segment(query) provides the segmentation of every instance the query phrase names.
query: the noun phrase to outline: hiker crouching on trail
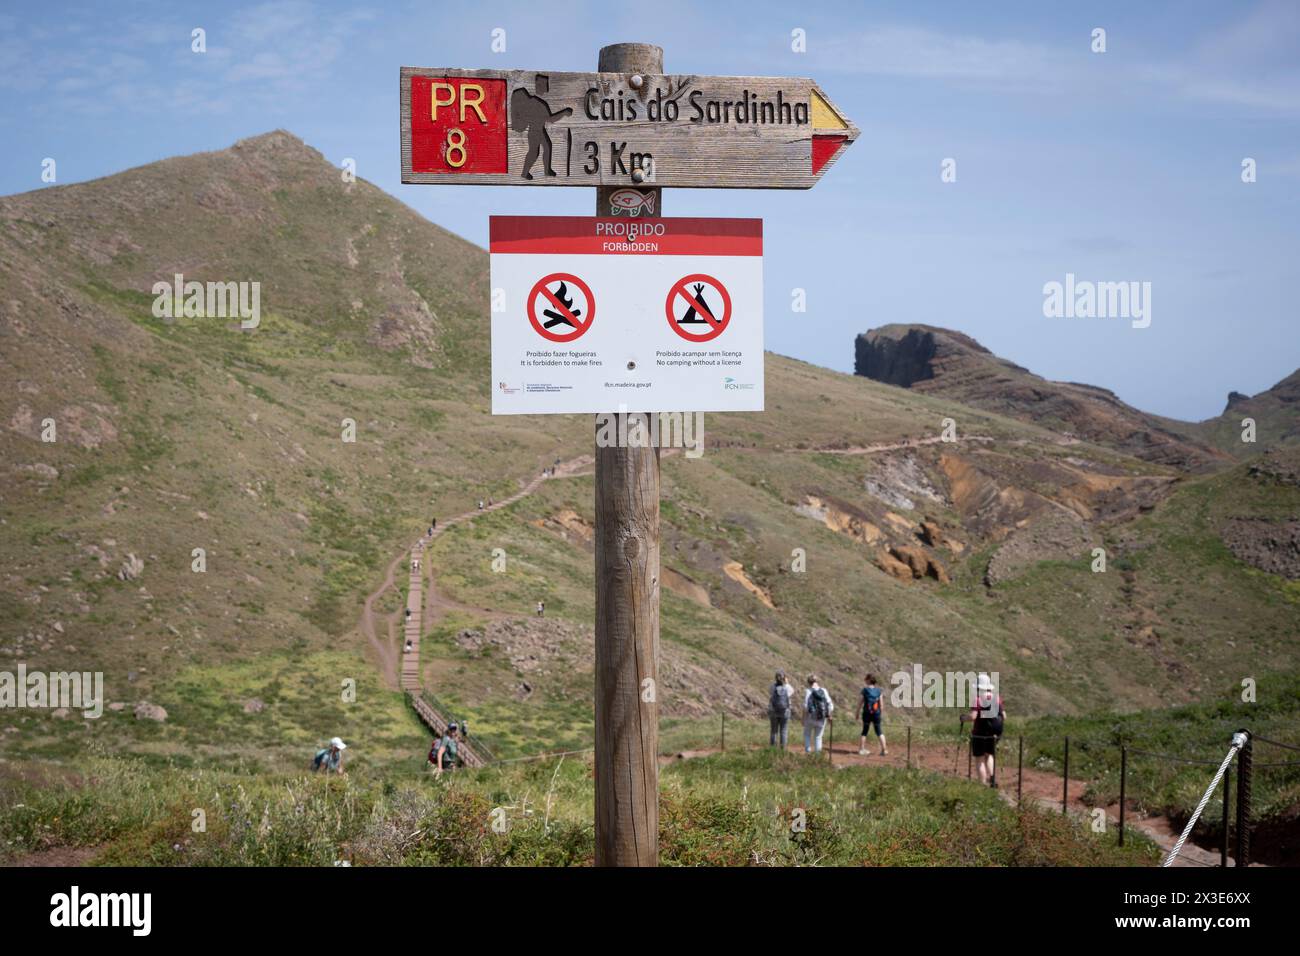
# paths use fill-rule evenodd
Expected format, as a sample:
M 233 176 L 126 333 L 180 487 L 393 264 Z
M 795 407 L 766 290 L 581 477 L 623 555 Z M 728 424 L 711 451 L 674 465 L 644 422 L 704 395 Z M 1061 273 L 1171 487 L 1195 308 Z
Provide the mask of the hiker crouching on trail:
M 887 756 L 887 745 L 882 730 L 883 690 L 877 686 L 874 674 L 866 674 L 865 685 L 861 691 L 855 717 L 862 717 L 862 728 L 859 755 L 868 755 L 867 743 L 870 729 L 874 729 L 880 745 L 880 756 Z
M 779 745 L 784 752 L 788 745 L 788 724 L 791 713 L 794 688 L 788 683 L 784 671 L 777 671 L 769 694 L 769 713 L 771 730 L 770 737 L 770 745 L 774 747 Z
M 316 752 L 313 762 L 313 772 L 320 771 L 323 767 L 327 773 L 333 771 L 339 774 L 344 774 L 342 755 L 347 746 L 338 736 L 332 738 L 328 746 Z
M 443 737 L 435 741 L 429 752 L 428 760 L 433 766 L 434 772 L 439 775 L 446 771 L 454 770 L 457 766 L 459 755 L 459 726 L 454 722 L 449 724 L 446 732 Z
M 809 675 L 807 679 L 807 689 L 805 693 L 803 723 L 805 753 L 822 752 L 822 739 L 826 724 L 832 719 L 834 705 L 828 692 L 820 686 L 815 675 Z
M 972 721 L 970 748 L 981 782 L 996 789 L 995 762 L 996 745 L 1003 732 L 1005 715 L 1002 698 L 997 694 L 994 685 L 986 674 L 981 674 L 978 679 L 976 698 L 970 712 L 962 715 L 961 721 Z

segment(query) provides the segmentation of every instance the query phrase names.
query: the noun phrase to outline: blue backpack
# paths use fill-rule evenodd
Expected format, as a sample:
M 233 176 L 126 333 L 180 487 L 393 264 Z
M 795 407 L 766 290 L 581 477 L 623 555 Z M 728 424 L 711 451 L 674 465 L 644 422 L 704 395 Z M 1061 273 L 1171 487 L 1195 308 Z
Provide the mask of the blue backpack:
M 863 688 L 864 710 L 864 714 L 869 718 L 878 717 L 881 713 L 881 704 L 882 690 L 878 687 L 872 686 Z

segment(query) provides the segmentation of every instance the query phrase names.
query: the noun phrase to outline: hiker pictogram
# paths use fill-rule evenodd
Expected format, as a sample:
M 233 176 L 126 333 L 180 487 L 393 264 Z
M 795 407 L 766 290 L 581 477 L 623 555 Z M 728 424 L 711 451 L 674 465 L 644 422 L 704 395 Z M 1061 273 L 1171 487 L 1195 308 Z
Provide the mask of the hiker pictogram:
M 543 162 L 544 175 L 551 177 L 558 175 L 552 167 L 553 144 L 546 125 L 573 113 L 572 108 L 568 107 L 558 111 L 552 112 L 548 102 L 541 97 L 549 92 L 549 76 L 537 73 L 535 80 L 536 93 L 531 93 L 522 86 L 516 87 L 511 96 L 509 112 L 511 127 L 515 132 L 528 132 L 528 149 L 523 162 L 521 177 L 529 181 L 534 178 L 531 171 L 540 151 Z
M 589 286 L 581 279 L 569 273 L 554 273 L 540 279 L 531 289 L 527 303 L 528 318 L 536 331 L 544 337 L 555 342 L 569 342 L 577 339 L 589 329 L 595 314 L 595 301 Z
M 732 308 L 730 295 L 724 285 L 714 277 L 704 274 L 693 274 L 684 277 L 671 287 L 666 302 L 666 313 L 669 324 L 678 335 L 690 342 L 705 342 L 718 337 L 729 324 Z

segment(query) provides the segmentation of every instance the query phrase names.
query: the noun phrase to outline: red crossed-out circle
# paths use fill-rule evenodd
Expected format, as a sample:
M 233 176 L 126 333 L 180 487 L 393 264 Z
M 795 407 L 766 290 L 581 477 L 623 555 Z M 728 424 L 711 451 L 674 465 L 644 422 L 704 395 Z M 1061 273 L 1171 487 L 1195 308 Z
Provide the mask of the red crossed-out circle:
M 567 273 L 552 273 L 537 281 L 528 295 L 527 310 L 528 318 L 536 331 L 546 339 L 559 343 L 571 342 L 579 338 L 591 327 L 596 311 L 595 300 L 589 286 L 577 276 Z M 577 317 L 558 300 L 557 296 L 549 289 L 549 283 L 560 281 L 578 288 L 586 298 L 586 317 Z M 551 310 L 567 317 L 573 322 L 573 330 L 563 333 L 558 333 L 549 329 L 539 320 L 537 302 L 539 295 L 547 299 Z
M 668 324 L 678 335 L 690 342 L 707 342 L 719 336 L 728 326 L 732 312 L 731 298 L 725 286 L 717 279 L 706 274 L 692 274 L 686 276 L 673 285 L 668 294 L 665 306 Z M 701 309 L 689 292 L 687 287 L 692 283 L 707 283 L 713 286 L 721 296 L 722 306 L 722 313 L 720 317 Z M 687 332 L 678 321 L 674 313 L 674 301 L 679 296 L 686 300 L 708 324 L 709 328 L 699 335 Z

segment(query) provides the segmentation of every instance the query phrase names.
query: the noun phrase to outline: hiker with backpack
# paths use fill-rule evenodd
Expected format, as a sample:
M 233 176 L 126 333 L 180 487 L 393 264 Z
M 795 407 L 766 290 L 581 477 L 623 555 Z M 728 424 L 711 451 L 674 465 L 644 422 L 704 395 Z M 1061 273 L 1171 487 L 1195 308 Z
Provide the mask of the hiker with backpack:
M 313 772 L 317 772 L 324 768 L 327 773 L 334 771 L 340 775 L 344 773 L 342 759 L 342 753 L 348 746 L 337 736 L 332 738 L 327 746 L 317 751 L 313 760 Z
M 457 723 L 453 722 L 448 725 L 445 735 L 432 744 L 428 757 L 428 762 L 433 765 L 434 772 L 439 775 L 446 771 L 454 770 L 457 766 L 459 755 L 459 728 Z
M 807 689 L 805 693 L 803 722 L 805 753 L 822 752 L 822 739 L 826 724 L 832 719 L 834 705 L 828 692 L 820 686 L 815 675 L 809 675 L 807 679 Z
M 887 745 L 882 730 L 883 691 L 877 684 L 874 675 L 869 673 L 865 678 L 866 686 L 862 688 L 855 718 L 859 716 L 863 719 L 859 755 L 868 755 L 867 743 L 870 730 L 873 726 L 880 745 L 880 756 L 887 756 Z
M 979 674 L 976 697 L 970 712 L 962 715 L 961 721 L 972 721 L 970 748 L 981 782 L 996 789 L 995 762 L 996 745 L 1003 732 L 1005 715 L 1002 699 L 987 674 Z
M 777 670 L 769 695 L 770 739 L 770 746 L 778 746 L 784 751 L 788 745 L 788 723 L 791 712 L 794 689 L 788 682 L 784 671 Z

